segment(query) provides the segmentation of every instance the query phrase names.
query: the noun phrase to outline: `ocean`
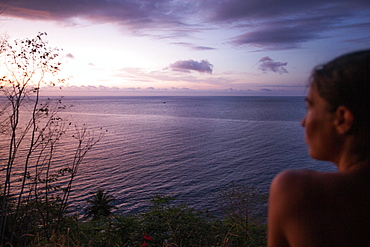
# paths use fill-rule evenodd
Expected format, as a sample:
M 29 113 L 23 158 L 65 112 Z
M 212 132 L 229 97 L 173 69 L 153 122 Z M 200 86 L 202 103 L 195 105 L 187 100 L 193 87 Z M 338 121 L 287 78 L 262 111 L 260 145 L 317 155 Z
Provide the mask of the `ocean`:
M 323 171 L 333 171 L 335 167 L 328 163 L 315 161 L 309 158 L 304 140 L 304 131 L 300 124 L 306 110 L 303 97 L 211 97 L 65 97 L 62 102 L 68 106 L 61 116 L 74 123 L 85 124 L 98 135 L 100 128 L 107 131 L 99 143 L 89 152 L 80 166 L 72 188 L 70 199 L 73 210 L 81 214 L 86 206 L 86 200 L 99 188 L 103 188 L 116 198 L 115 203 L 120 213 L 134 213 L 144 210 L 148 205 L 148 200 L 155 195 L 171 195 L 176 198 L 176 203 L 185 203 L 196 209 L 213 211 L 216 207 L 214 200 L 216 193 L 233 183 L 245 186 L 252 186 L 264 192 L 268 192 L 271 181 L 276 174 L 285 169 L 311 169 Z M 66 149 L 69 144 L 65 143 Z

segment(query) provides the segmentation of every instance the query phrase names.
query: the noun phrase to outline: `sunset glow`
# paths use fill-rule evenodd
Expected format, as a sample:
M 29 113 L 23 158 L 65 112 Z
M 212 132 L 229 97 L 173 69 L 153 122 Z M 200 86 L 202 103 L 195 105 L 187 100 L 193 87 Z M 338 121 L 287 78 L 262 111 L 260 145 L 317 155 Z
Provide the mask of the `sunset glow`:
M 10 40 L 34 37 L 39 32 L 46 32 L 50 46 L 62 48 L 65 58 L 63 76 L 69 78 L 68 83 L 63 89 L 63 94 L 82 95 L 303 95 L 309 74 L 313 67 L 344 53 L 370 47 L 370 2 L 366 0 L 344 1 L 313 1 L 299 0 L 294 2 L 288 1 L 253 1 L 231 0 L 198 1 L 144 0 L 80 1 L 3 0 L 0 6 L 2 10 L 0 17 L 1 33 Z

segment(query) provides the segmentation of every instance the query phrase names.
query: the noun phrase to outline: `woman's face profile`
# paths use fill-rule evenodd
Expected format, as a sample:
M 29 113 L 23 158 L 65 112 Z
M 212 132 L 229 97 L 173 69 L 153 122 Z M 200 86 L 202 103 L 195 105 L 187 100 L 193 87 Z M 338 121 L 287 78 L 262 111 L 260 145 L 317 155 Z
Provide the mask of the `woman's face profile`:
M 329 106 L 326 100 L 321 97 L 314 86 L 311 86 L 309 91 L 305 100 L 307 108 L 307 112 L 301 124 L 305 129 L 305 141 L 308 147 L 308 152 L 311 157 L 315 159 L 336 162 L 337 157 L 339 152 L 338 142 L 338 138 L 335 127 L 334 123 L 335 119 L 335 113 L 329 112 Z

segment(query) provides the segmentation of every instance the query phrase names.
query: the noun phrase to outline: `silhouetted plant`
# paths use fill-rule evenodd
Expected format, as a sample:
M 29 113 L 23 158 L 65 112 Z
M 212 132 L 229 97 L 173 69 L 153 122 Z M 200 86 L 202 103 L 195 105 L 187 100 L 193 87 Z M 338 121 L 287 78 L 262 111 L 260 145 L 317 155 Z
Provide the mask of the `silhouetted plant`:
M 85 217 L 90 218 L 91 216 L 93 220 L 97 220 L 101 218 L 102 217 L 106 217 L 112 214 L 112 210 L 116 208 L 115 206 L 111 205 L 111 203 L 115 200 L 114 197 L 107 192 L 106 193 L 104 189 L 99 188 L 96 193 L 91 193 L 95 195 L 93 195 L 92 199 L 86 200 L 89 204 L 85 211 L 86 211 L 85 216 Z
M 62 62 L 59 49 L 49 47 L 47 42 L 42 39 L 47 33 L 40 33 L 33 39 L 16 40 L 12 43 L 4 39 L 0 45 L 0 56 L 3 74 L 0 78 L 0 91 L 5 97 L 1 98 L 0 121 L 0 155 L 7 158 L 1 160 L 1 175 L 4 179 L 2 187 L 0 226 L 0 245 L 7 243 L 14 245 L 26 245 L 28 241 L 26 236 L 33 236 L 37 230 L 39 239 L 44 238 L 48 240 L 53 232 L 57 232 L 67 211 L 68 200 L 72 184 L 78 168 L 86 154 L 100 139 L 102 134 L 95 138 L 85 126 L 81 128 L 61 118 L 59 114 L 65 107 L 60 100 L 42 99 L 40 95 L 42 85 L 52 85 L 63 84 L 65 80 L 56 77 L 61 68 Z M 58 148 L 62 139 L 70 136 L 76 141 L 75 152 L 71 151 L 71 156 Z M 66 158 L 62 161 L 55 162 L 58 152 Z

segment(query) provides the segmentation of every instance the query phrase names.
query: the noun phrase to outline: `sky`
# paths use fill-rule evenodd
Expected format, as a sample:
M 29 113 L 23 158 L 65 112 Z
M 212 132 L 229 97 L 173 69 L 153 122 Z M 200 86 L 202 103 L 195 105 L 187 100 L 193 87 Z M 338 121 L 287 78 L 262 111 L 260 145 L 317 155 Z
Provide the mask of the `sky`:
M 141 95 L 231 95 L 263 95 L 290 96 L 307 94 L 306 86 L 312 69 L 342 54 L 357 50 L 370 48 L 370 0 L 182 0 L 0 0 L 0 34 L 10 40 L 29 38 L 35 37 L 39 32 L 46 32 L 49 45 L 63 49 L 64 56 L 63 73 L 68 79 L 67 83 L 62 89 L 62 95 Z M 52 94 L 61 89 L 45 88 L 45 92 Z

